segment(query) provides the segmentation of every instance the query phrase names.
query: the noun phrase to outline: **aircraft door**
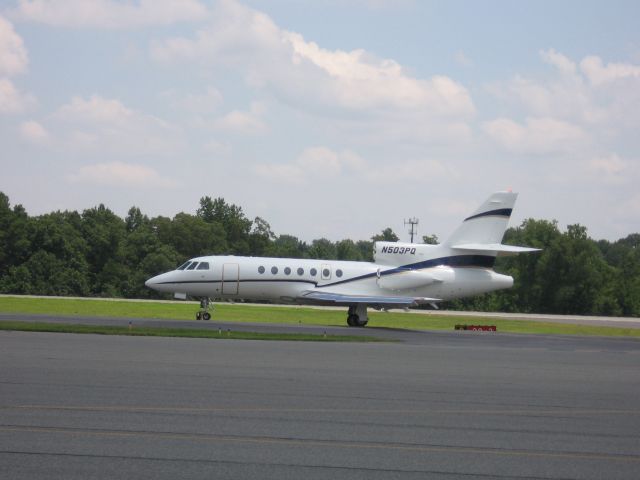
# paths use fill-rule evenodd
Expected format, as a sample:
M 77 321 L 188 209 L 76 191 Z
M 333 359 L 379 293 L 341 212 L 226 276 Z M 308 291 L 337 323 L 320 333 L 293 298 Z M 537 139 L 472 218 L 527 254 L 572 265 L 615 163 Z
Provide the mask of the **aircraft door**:
M 238 295 L 239 279 L 239 265 L 236 263 L 223 263 L 222 278 L 222 295 Z
M 332 274 L 331 270 L 331 266 L 327 264 L 322 264 L 321 269 L 321 279 L 324 280 L 330 280 Z

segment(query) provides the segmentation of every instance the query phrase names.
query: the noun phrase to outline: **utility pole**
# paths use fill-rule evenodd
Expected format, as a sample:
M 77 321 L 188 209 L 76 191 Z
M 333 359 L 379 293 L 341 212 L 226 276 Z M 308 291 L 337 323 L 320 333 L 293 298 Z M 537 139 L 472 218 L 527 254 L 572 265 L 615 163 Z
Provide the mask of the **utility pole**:
M 419 221 L 416 217 L 412 217 L 414 218 L 409 218 L 408 220 L 404 220 L 404 225 L 410 225 L 410 230 L 407 232 L 410 234 L 411 242 L 413 244 L 414 236 L 417 232 L 417 228 L 414 228 L 418 225 Z

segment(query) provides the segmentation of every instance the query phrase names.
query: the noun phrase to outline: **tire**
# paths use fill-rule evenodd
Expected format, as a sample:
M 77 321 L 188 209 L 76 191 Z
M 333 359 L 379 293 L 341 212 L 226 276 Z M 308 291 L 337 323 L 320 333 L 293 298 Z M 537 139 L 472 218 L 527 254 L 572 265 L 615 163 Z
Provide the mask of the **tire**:
M 210 313 L 206 312 L 205 311 L 202 315 L 202 319 L 206 321 L 210 320 L 211 318 L 211 317 Z
M 197 312 L 196 315 L 196 320 L 201 320 L 201 312 Z
M 358 324 L 358 316 L 354 314 L 350 314 L 349 316 L 348 314 L 347 322 L 350 327 L 356 327 Z

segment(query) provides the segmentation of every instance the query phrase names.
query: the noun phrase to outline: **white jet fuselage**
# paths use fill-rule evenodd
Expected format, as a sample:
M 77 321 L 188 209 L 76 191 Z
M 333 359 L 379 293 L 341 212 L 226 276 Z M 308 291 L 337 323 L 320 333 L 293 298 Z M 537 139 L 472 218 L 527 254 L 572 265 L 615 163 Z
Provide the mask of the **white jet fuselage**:
M 430 304 L 511 287 L 513 283 L 512 277 L 496 273 L 493 268 L 497 256 L 531 252 L 536 249 L 501 244 L 517 195 L 511 192 L 495 192 L 471 216 L 467 217 L 446 241 L 438 245 L 432 245 L 390 242 L 378 242 L 374 243 L 373 262 L 226 256 L 205 256 L 192 259 L 177 269 L 149 279 L 145 285 L 162 292 L 170 292 L 181 298 L 188 296 L 201 298 L 204 311 L 197 314 L 196 318 L 211 318 L 207 311 L 209 299 L 236 299 L 265 300 L 281 303 L 344 305 L 349 307 L 347 321 L 350 326 L 364 326 L 367 322 L 367 307 L 382 308 L 394 308 Z
M 435 254 L 428 258 L 424 252 L 405 255 L 408 263 L 398 266 L 392 266 L 369 262 L 256 257 L 218 256 L 206 256 L 195 258 L 190 261 L 207 264 L 208 270 L 176 270 L 159 275 L 149 280 L 146 285 L 159 291 L 190 295 L 194 297 L 265 300 L 290 303 L 318 303 L 311 299 L 305 300 L 304 293 L 311 290 L 350 296 L 382 297 L 391 295 L 438 300 L 447 300 L 512 287 L 513 278 L 492 271 L 494 257 L 479 255 L 437 255 L 437 247 L 429 249 Z M 463 265 L 458 267 L 450 266 L 451 263 Z

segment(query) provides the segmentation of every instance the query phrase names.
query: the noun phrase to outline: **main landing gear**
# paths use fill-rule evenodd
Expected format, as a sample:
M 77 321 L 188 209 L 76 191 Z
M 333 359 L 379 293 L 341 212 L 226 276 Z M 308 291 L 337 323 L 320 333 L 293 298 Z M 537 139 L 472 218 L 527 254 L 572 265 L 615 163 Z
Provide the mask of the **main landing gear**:
M 210 299 L 207 297 L 200 299 L 200 306 L 201 310 L 196 313 L 196 320 L 210 320 L 211 318 L 211 314 L 209 313 L 210 303 Z
M 366 326 L 368 322 L 367 307 L 365 304 L 358 304 L 349 306 L 348 313 L 347 322 L 350 327 L 362 327 Z

